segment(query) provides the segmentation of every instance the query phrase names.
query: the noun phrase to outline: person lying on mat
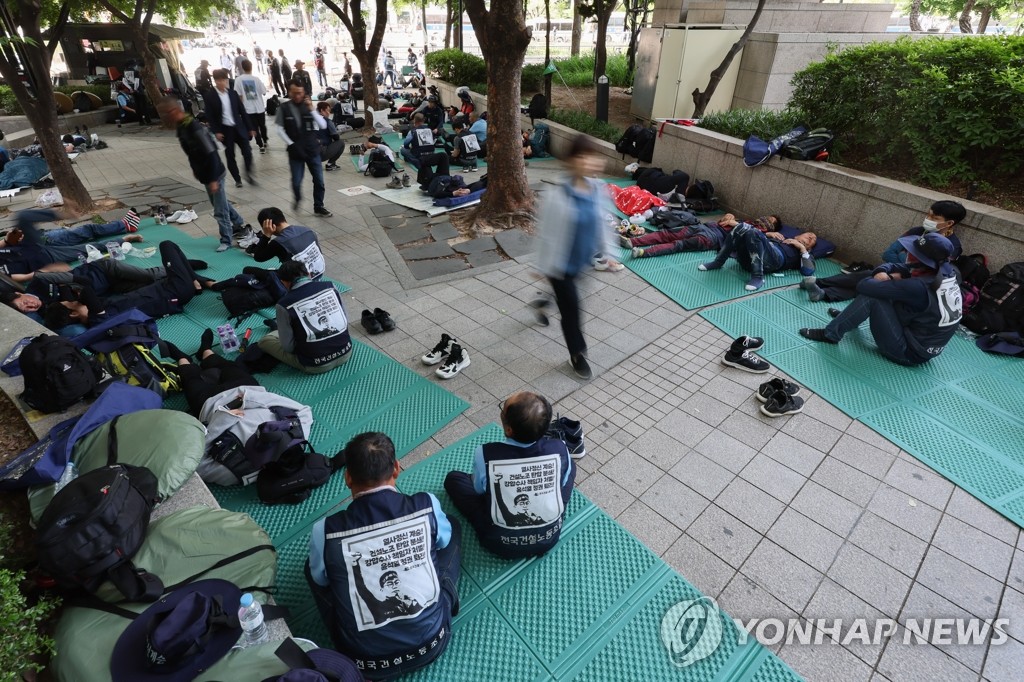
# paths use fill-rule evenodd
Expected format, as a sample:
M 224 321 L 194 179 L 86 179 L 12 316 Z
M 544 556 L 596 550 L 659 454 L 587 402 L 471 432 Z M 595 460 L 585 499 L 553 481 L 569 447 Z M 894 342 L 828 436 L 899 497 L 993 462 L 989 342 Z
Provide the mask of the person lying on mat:
M 178 375 L 181 381 L 182 389 L 188 403 L 190 415 L 199 416 L 207 400 L 229 390 L 247 386 L 260 386 L 259 382 L 252 375 L 244 363 L 231 361 L 213 352 L 214 336 L 213 330 L 207 329 L 202 332 L 199 347 L 195 355 L 199 362 L 194 363 L 192 358 L 170 342 L 165 341 L 161 342 L 167 350 L 167 355 L 176 361 Z
M 752 274 L 745 287 L 749 292 L 763 287 L 765 275 L 789 269 L 806 268 L 805 262 L 812 263 L 811 252 L 817 242 L 817 236 L 812 232 L 803 232 L 792 238 L 787 238 L 780 232 L 762 232 L 755 226 L 743 222 L 726 234 L 716 258 L 697 267 L 702 271 L 720 269 L 735 251 L 737 261 L 743 269 L 748 271 Z
M 954 233 L 954 229 L 966 216 L 966 210 L 960 202 L 949 200 L 942 200 L 932 204 L 926 213 L 921 225 L 908 230 L 900 237 L 916 237 L 931 232 L 939 234 L 947 238 L 954 247 L 950 260 L 955 261 L 962 255 L 962 246 L 960 240 Z M 844 270 L 843 274 L 821 279 L 806 278 L 801 286 L 808 291 L 809 300 L 834 302 L 854 299 L 858 282 L 872 276 L 872 268 L 866 264 L 859 264 L 859 267 Z M 883 252 L 882 259 L 884 263 L 905 263 L 907 259 L 907 252 L 899 238 Z
M 457 518 L 446 515 L 433 493 L 402 494 L 394 487 L 400 471 L 392 440 L 384 433 L 367 432 L 356 436 L 344 448 L 345 480 L 354 498 L 347 508 L 316 522 L 311 532 L 305 573 L 317 606 L 336 649 L 355 659 L 363 675 L 369 680 L 390 679 L 429 665 L 443 653 L 451 638 L 451 620 L 459 611 L 458 581 L 460 572 L 461 527 Z
M 298 370 L 312 374 L 327 372 L 348 361 L 353 348 L 348 329 L 348 320 L 340 294 L 331 281 L 312 281 L 304 262 L 292 259 L 282 265 L 276 273 L 287 292 L 276 305 L 277 328 L 259 340 L 259 346 L 265 353 Z
M 558 542 L 565 511 L 574 486 L 575 466 L 563 440 L 545 437 L 553 417 L 551 406 L 544 397 L 530 392 L 514 393 L 499 407 L 506 440 L 478 446 L 474 454 L 472 473 L 450 471 L 443 486 L 458 510 L 473 526 L 482 545 L 491 552 L 505 558 L 518 558 L 543 555 Z
M 71 324 L 92 326 L 109 317 L 134 308 L 154 318 L 182 312 L 184 307 L 193 297 L 212 285 L 213 281 L 197 275 L 182 251 L 174 242 L 164 241 L 158 246 L 166 277 L 135 290 L 113 298 L 102 299 L 92 287 L 92 282 L 86 278 L 75 278 L 73 284 L 60 286 L 60 301 L 45 306 L 44 325 L 55 331 Z
M 659 230 L 636 237 L 619 236 L 620 246 L 632 249 L 631 253 L 634 258 L 652 257 L 687 251 L 718 250 L 722 248 L 727 234 L 742 224 L 748 224 L 763 232 L 774 232 L 783 223 L 777 215 L 764 216 L 747 223 L 738 221 L 733 214 L 727 214 L 717 221 Z
M 874 269 L 871 276 L 857 284 L 857 296 L 845 310 L 828 309 L 834 319 L 825 328 L 803 328 L 798 331 L 804 337 L 815 341 L 835 344 L 866 320 L 879 351 L 884 357 L 900 365 L 920 365 L 939 355 L 956 332 L 962 315 L 962 299 L 958 271 L 949 261 L 954 250 L 953 244 L 945 237 L 934 232 L 915 237 L 903 237 L 899 240 L 908 253 L 907 262 L 902 264 L 884 264 Z
M 318 280 L 323 276 L 325 269 L 325 261 L 316 233 L 308 227 L 288 223 L 281 209 L 274 207 L 268 207 L 258 211 L 257 220 L 261 229 L 256 242 L 245 249 L 256 261 L 262 263 L 277 258 L 282 264 L 294 260 L 302 262 L 306 267 L 310 279 Z

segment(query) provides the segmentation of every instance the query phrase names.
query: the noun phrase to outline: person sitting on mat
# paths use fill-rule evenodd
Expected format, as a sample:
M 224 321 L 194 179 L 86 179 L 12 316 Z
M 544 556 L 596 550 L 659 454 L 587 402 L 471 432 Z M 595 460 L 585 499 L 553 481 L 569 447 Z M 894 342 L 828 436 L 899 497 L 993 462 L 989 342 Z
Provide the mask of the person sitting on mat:
M 288 223 L 281 209 L 274 207 L 268 207 L 258 211 L 257 220 L 261 229 L 257 241 L 246 248 L 246 253 L 252 256 L 256 262 L 262 263 L 277 258 L 283 263 L 296 260 L 304 264 L 311 279 L 318 280 L 323 276 L 325 269 L 325 261 L 316 233 L 309 227 Z
M 857 284 L 857 296 L 845 310 L 828 309 L 834 319 L 825 328 L 804 328 L 799 330 L 801 336 L 815 341 L 835 344 L 866 320 L 870 322 L 870 330 L 881 355 L 898 364 L 910 366 L 922 364 L 939 355 L 956 332 L 962 315 L 962 296 L 957 269 L 949 262 L 954 247 L 947 238 L 935 232 L 917 236 L 903 237 L 899 240 L 908 253 L 906 264 L 884 264 L 874 269 L 872 276 Z
M 260 340 L 258 345 L 267 354 L 294 368 L 309 374 L 317 374 L 329 371 L 348 361 L 353 348 L 348 329 L 348 320 L 340 294 L 332 282 L 312 280 L 304 263 L 297 260 L 289 260 L 276 271 L 287 292 L 276 305 L 277 329 L 269 333 Z
M 170 241 L 162 241 L 158 247 L 165 272 L 165 278 L 114 298 L 104 299 L 97 295 L 90 281 L 85 278 L 76 278 L 73 285 L 61 287 L 61 300 L 46 306 L 44 315 L 45 325 L 52 330 L 58 330 L 70 324 L 94 325 L 119 313 L 135 308 L 154 318 L 183 312 L 184 306 L 194 297 L 213 284 L 213 280 L 197 275 L 178 245 Z
M 748 271 L 752 274 L 745 287 L 749 292 L 759 289 L 764 285 L 764 275 L 788 269 L 806 268 L 804 261 L 812 261 L 810 254 L 817 241 L 817 236 L 812 232 L 803 232 L 792 238 L 787 238 L 779 232 L 770 232 L 764 233 L 752 225 L 744 223 L 734 228 L 726 235 L 715 259 L 697 266 L 702 271 L 720 269 L 735 251 L 737 261 L 743 269 Z
M 345 480 L 354 498 L 347 508 L 315 522 L 310 536 L 309 555 L 305 571 L 314 599 L 336 649 L 355 659 L 361 672 L 368 680 L 389 679 L 429 665 L 445 650 L 451 638 L 451 620 L 459 611 L 458 581 L 460 572 L 461 528 L 458 520 L 445 514 L 437 498 L 428 492 L 405 495 L 394 487 L 400 471 L 392 441 L 386 434 L 370 432 L 355 436 L 344 448 Z
M 621 246 L 632 249 L 631 253 L 634 258 L 652 257 L 687 251 L 718 250 L 722 248 L 727 234 L 742 224 L 733 214 L 727 214 L 716 222 L 700 223 L 696 225 L 684 225 L 677 228 L 663 229 L 632 238 L 622 235 L 619 239 Z M 749 223 L 762 232 L 773 232 L 783 224 L 777 214 L 758 218 Z
M 950 260 L 955 262 L 963 252 L 960 240 L 954 233 L 954 229 L 966 216 L 966 210 L 960 202 L 949 200 L 941 200 L 931 205 L 923 220 L 921 225 L 907 230 L 901 237 L 915 237 L 931 232 L 937 233 L 947 238 L 954 247 Z M 834 302 L 854 299 L 857 293 L 856 289 L 859 282 L 872 276 L 872 268 L 865 264 L 861 267 L 845 270 L 842 274 L 820 279 L 807 276 L 801 286 L 808 291 L 809 300 Z M 883 252 L 882 259 L 885 263 L 905 263 L 907 259 L 907 252 L 898 238 Z
M 546 399 L 534 393 L 519 391 L 501 404 L 501 420 L 506 440 L 477 446 L 474 454 L 472 475 L 457 470 L 449 472 L 444 483 L 445 489 L 458 510 L 473 525 L 482 546 L 503 558 L 518 558 L 543 555 L 558 542 L 565 511 L 574 486 L 575 466 L 563 440 L 544 436 L 551 422 L 552 408 Z
M 394 151 L 385 143 L 380 135 L 373 135 L 362 144 L 363 150 L 358 159 L 357 166 L 359 172 L 365 173 L 369 166 L 369 158 L 372 150 L 377 148 L 381 149 L 391 161 L 393 165 L 397 168 Z

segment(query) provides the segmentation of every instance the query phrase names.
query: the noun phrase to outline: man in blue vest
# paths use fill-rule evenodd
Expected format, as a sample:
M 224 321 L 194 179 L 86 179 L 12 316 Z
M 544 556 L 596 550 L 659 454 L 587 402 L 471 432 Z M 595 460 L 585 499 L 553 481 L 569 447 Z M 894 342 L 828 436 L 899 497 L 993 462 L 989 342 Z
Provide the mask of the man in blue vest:
M 501 407 L 501 419 L 506 437 L 505 441 L 485 444 L 475 450 L 472 475 L 457 471 L 450 472 L 445 481 L 445 489 L 457 508 L 473 525 L 482 545 L 490 551 L 505 558 L 517 558 L 542 555 L 558 542 L 566 508 L 574 486 L 575 466 L 563 441 L 545 437 L 551 421 L 552 408 L 543 396 L 528 392 L 519 392 L 508 398 Z
M 257 241 L 246 248 L 246 252 L 253 256 L 257 262 L 265 262 L 277 257 L 282 264 L 293 260 L 301 262 L 305 265 L 311 279 L 318 280 L 323 276 L 325 269 L 325 260 L 315 232 L 306 226 L 289 224 L 280 208 L 275 207 L 263 208 L 258 214 L 257 220 L 261 228 Z
M 322 217 L 330 217 L 334 215 L 324 207 L 325 189 L 320 151 L 320 139 L 316 131 L 327 128 L 327 122 L 314 108 L 302 82 L 291 79 L 288 83 L 288 100 L 282 102 L 276 113 L 275 122 L 279 137 L 285 142 L 288 155 L 294 200 L 292 208 L 297 211 L 302 198 L 301 187 L 306 167 L 310 172 L 313 183 L 313 193 L 314 213 Z
M 435 145 L 436 137 L 434 131 L 426 124 L 423 113 L 416 113 L 413 117 L 413 126 L 404 139 L 401 154 L 404 159 L 418 169 L 417 181 L 424 189 L 435 175 L 431 167 L 437 165 L 437 175 L 448 175 L 450 166 L 449 157 L 445 151 Z
M 444 651 L 451 637 L 451 619 L 460 609 L 457 587 L 462 535 L 458 520 L 445 515 L 437 498 L 430 493 L 402 494 L 394 487 L 400 471 L 391 439 L 386 434 L 369 432 L 354 437 L 345 447 L 345 479 L 354 499 L 347 508 L 317 522 L 312 529 L 306 575 L 318 607 L 336 649 L 352 658 L 368 680 L 391 679 L 428 665 Z
M 301 371 L 311 374 L 320 374 L 338 367 L 349 359 L 352 349 L 347 318 L 340 294 L 331 281 L 312 281 L 304 263 L 291 259 L 278 269 L 278 276 L 287 292 L 276 305 L 277 330 L 271 332 L 259 341 L 260 348 L 269 355 Z

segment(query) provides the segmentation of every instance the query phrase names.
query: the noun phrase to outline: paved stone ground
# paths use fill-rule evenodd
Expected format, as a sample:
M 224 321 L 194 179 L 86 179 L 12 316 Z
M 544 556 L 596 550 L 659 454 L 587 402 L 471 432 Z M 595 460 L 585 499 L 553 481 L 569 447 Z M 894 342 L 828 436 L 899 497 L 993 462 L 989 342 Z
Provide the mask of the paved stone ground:
M 336 188 L 387 182 L 357 175 L 350 167 L 327 175 L 329 220 L 312 217 L 307 179 L 305 206 L 293 216 L 286 161 L 279 142 L 268 155 L 256 157 L 260 186 L 228 191 L 245 218 L 252 221 L 258 208 L 277 203 L 292 220 L 317 229 L 329 263 L 328 274 L 352 286 L 345 303 L 355 322 L 363 308 L 383 307 L 399 322 L 396 332 L 368 338 L 356 321 L 352 333 L 426 376 L 430 372 L 417 359 L 445 331 L 456 335 L 470 350 L 472 365 L 444 386 L 471 402 L 471 408 L 402 461 L 407 467 L 498 417 L 498 402 L 512 392 L 529 387 L 558 401 L 557 410 L 584 420 L 589 454 L 578 462 L 580 489 L 735 617 L 866 618 L 961 617 L 1010 618 L 1009 638 L 1002 646 L 903 646 L 902 632 L 884 645 L 781 645 L 773 648 L 808 680 L 1018 680 L 1024 667 L 1024 543 L 1020 529 L 877 434 L 810 394 L 803 414 L 774 420 L 761 416 L 751 393 L 764 378 L 723 367 L 718 361 L 729 339 L 702 318 L 684 311 L 630 272 L 590 274 L 582 278 L 583 306 L 596 379 L 582 384 L 570 373 L 559 327 L 537 328 L 523 303 L 543 288 L 528 264 L 512 261 L 446 283 L 403 289 L 376 236 L 382 228 L 369 207 L 382 203 L 375 195 L 344 198 Z M 153 131 L 120 135 L 110 128 L 99 130 L 110 143 L 109 151 L 88 153 L 78 158 L 79 172 L 92 188 L 167 176 L 193 184 L 180 148 L 170 133 Z M 196 234 L 216 234 L 209 208 L 200 204 L 200 220 L 185 228 Z M 553 176 L 554 168 L 529 168 L 531 183 Z

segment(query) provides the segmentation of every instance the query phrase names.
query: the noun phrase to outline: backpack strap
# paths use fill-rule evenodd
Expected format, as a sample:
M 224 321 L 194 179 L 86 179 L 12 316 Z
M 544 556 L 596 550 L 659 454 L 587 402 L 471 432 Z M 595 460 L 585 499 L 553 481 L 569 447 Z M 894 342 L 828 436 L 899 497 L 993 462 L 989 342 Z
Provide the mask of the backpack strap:
M 325 678 L 331 682 L 340 682 L 340 676 L 332 671 L 320 669 L 304 650 L 291 638 L 287 638 L 275 651 L 275 655 L 292 670 L 299 669 L 306 669 L 313 670 L 321 674 Z
M 166 587 L 166 591 L 172 591 L 188 584 L 194 581 L 205 574 L 216 569 L 230 564 L 244 558 L 265 550 L 276 552 L 276 548 L 271 544 L 263 544 L 254 546 L 222 559 L 210 566 L 172 585 Z
M 156 602 L 165 592 L 163 582 L 155 575 L 136 567 L 129 561 L 107 570 L 106 576 L 129 601 L 138 602 Z
M 117 464 L 117 452 L 118 448 L 116 428 L 117 423 L 121 415 L 117 415 L 111 420 L 108 431 L 108 441 L 107 466 Z

